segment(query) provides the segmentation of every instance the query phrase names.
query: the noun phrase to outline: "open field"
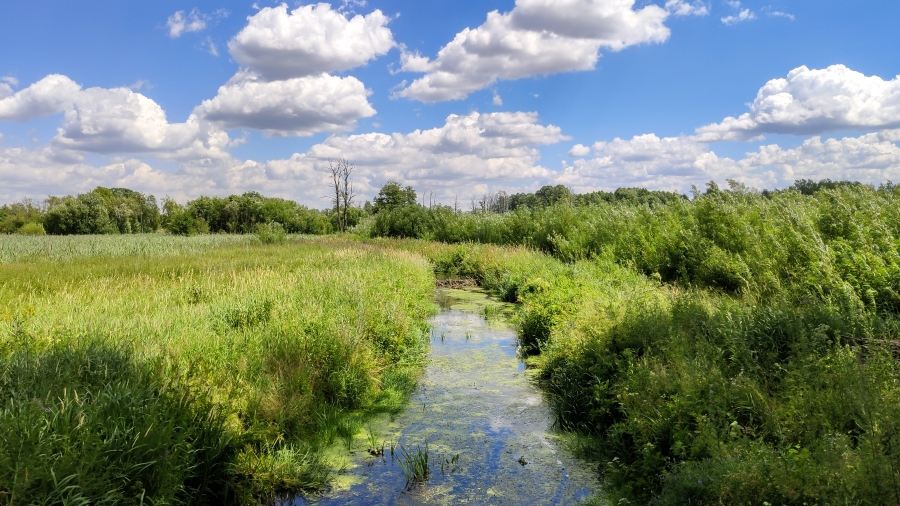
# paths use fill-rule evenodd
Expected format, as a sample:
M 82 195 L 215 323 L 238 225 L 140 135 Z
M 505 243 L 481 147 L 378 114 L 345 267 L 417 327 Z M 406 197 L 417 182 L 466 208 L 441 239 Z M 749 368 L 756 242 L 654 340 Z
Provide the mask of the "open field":
M 39 238 L 44 248 L 71 251 L 66 255 L 34 258 L 0 265 L 0 399 L 0 503 L 64 502 L 74 504 L 257 502 L 282 491 L 318 488 L 329 476 L 315 449 L 354 430 L 353 418 L 369 412 L 400 409 L 413 386 L 426 350 L 425 317 L 433 311 L 433 276 L 429 264 L 418 255 L 350 242 L 294 240 L 275 246 L 232 237 L 118 237 Z M 35 251 L 32 238 L 3 237 L 5 252 Z

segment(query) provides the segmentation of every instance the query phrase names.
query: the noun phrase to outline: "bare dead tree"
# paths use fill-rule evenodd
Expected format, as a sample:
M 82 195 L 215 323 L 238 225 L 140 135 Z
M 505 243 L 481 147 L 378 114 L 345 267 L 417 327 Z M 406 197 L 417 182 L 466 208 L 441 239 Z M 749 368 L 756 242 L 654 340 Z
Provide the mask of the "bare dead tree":
M 338 218 L 338 228 L 342 231 L 341 210 L 342 200 L 341 196 L 342 178 L 342 173 L 341 164 L 342 158 L 335 160 L 329 160 L 328 169 L 332 177 L 332 183 L 334 190 L 334 196 L 332 199 L 335 214 Z
M 458 200 L 458 196 L 455 196 L 454 199 L 454 213 L 459 213 Z
M 349 222 L 349 218 L 348 214 L 349 208 L 353 205 L 353 201 L 357 194 L 353 187 L 352 182 L 350 178 L 355 168 L 351 162 L 343 158 L 338 161 L 341 166 L 341 171 L 342 189 L 341 194 L 343 202 L 343 231 L 347 230 Z
M 357 194 L 352 185 L 351 176 L 355 168 L 353 164 L 348 160 L 344 158 L 329 160 L 328 169 L 331 175 L 334 192 L 332 199 L 335 215 L 337 216 L 338 228 L 342 232 L 347 230 L 349 221 L 349 209 L 352 205 L 353 201 Z

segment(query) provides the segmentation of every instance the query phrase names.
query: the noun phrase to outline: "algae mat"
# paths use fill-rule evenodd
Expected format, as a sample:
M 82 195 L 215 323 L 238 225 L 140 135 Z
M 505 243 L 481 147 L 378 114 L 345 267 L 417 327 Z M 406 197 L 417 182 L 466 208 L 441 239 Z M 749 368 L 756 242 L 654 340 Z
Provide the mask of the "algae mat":
M 506 325 L 484 320 L 484 307 L 500 306 L 478 291 L 438 290 L 438 300 L 444 308 L 432 321 L 430 361 L 418 388 L 405 411 L 391 420 L 386 417 L 372 422 L 352 441 L 349 450 L 345 442 L 334 450 L 343 460 L 344 470 L 339 474 L 332 490 L 320 497 L 292 500 L 292 504 L 356 504 L 365 505 L 398 504 L 573 504 L 585 499 L 598 487 L 595 472 L 564 449 L 550 429 L 551 415 L 540 393 L 527 379 L 523 363 L 517 357 L 516 333 Z M 431 475 L 426 483 L 410 487 L 400 466 L 401 446 L 408 451 L 424 450 L 426 444 Z M 379 450 L 384 443 L 384 455 L 371 456 L 373 443 Z M 501 306 L 495 314 L 504 313 Z

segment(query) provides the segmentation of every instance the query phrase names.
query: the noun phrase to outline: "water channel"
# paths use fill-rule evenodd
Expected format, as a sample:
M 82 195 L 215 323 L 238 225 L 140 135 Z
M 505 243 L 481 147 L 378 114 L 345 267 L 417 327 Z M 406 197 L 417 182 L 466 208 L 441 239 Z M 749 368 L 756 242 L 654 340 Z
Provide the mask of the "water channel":
M 576 504 L 589 497 L 598 487 L 595 469 L 568 453 L 551 429 L 552 418 L 540 392 L 528 379 L 524 364 L 517 355 L 516 333 L 502 318 L 484 319 L 486 305 L 490 314 L 502 313 L 505 306 L 489 300 L 485 293 L 474 290 L 438 289 L 437 296 L 443 310 L 432 318 L 430 361 L 407 408 L 392 419 L 386 417 L 372 421 L 353 442 L 336 451 L 345 459 L 332 489 L 320 497 L 295 499 L 292 504 L 340 505 L 491 504 Z M 407 452 L 424 451 L 426 443 L 430 473 L 428 481 L 411 487 L 399 464 L 402 446 Z M 371 455 L 372 440 L 385 443 L 384 455 Z M 396 448 L 393 456 L 389 450 L 392 443 Z

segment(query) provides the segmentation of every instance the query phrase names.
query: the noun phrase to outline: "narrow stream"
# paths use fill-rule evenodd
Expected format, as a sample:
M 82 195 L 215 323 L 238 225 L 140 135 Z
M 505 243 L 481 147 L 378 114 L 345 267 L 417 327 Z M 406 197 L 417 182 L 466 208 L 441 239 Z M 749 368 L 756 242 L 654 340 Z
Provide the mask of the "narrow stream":
M 517 357 L 516 333 L 503 320 L 490 322 L 482 316 L 487 303 L 490 312 L 502 312 L 503 305 L 489 301 L 486 294 L 470 290 L 440 289 L 437 295 L 443 310 L 432 319 L 430 362 L 407 408 L 392 420 L 385 418 L 371 422 L 352 443 L 349 452 L 345 444 L 340 451 L 346 459 L 346 468 L 339 474 L 331 491 L 320 497 L 294 500 L 293 504 L 411 505 L 416 504 L 578 504 L 598 488 L 595 472 L 564 449 L 550 430 L 552 418 L 540 392 L 526 379 L 524 363 Z M 426 445 L 431 472 L 427 482 L 410 487 L 400 466 L 401 446 L 408 451 L 424 450 Z M 374 457 L 368 450 L 373 440 L 385 443 L 384 455 Z M 391 456 L 390 444 L 395 444 L 395 453 Z

